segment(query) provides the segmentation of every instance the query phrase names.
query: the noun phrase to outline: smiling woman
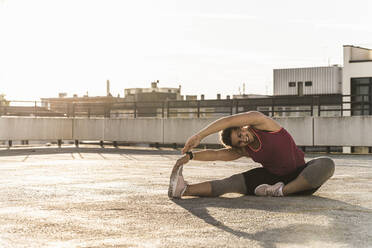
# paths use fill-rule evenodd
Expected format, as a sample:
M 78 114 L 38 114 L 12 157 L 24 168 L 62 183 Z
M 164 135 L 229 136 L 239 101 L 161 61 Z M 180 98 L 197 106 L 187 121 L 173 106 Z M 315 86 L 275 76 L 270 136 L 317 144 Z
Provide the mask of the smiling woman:
M 239 193 L 248 195 L 267 196 L 282 196 L 294 194 L 308 195 L 313 193 L 333 175 L 335 168 L 334 162 L 328 157 L 317 158 L 305 163 L 304 154 L 296 145 L 291 135 L 274 120 L 258 112 L 252 111 L 221 118 L 209 125 L 187 140 L 182 152 L 187 154 L 176 162 L 171 175 L 168 195 L 172 198 L 180 198 L 184 196 L 218 196 L 228 193 Z M 253 169 L 243 173 L 237 174 L 222 180 L 216 180 L 189 185 L 185 182 L 182 175 L 183 165 L 192 159 L 203 161 L 231 161 L 244 156 L 251 157 L 255 162 L 260 163 L 262 167 Z M 216 150 L 208 150 L 192 153 L 191 149 L 197 146 L 204 137 L 220 131 L 221 141 L 227 148 Z

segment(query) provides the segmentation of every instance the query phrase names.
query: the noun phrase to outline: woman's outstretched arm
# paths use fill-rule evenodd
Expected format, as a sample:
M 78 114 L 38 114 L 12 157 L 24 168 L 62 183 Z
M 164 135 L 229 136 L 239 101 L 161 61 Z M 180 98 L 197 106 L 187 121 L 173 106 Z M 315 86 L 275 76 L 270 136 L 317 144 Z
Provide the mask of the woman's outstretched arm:
M 193 153 L 193 160 L 200 161 L 230 161 L 235 160 L 243 156 L 247 156 L 238 150 L 233 148 L 222 148 L 224 149 L 212 150 L 207 150 L 196 152 Z M 175 164 L 174 168 L 177 168 L 189 162 L 190 158 L 188 154 L 186 154 L 177 160 L 176 164 Z
M 188 139 L 183 149 L 182 148 L 182 153 L 184 153 L 199 145 L 200 141 L 204 138 L 211 134 L 216 133 L 227 128 L 232 127 L 236 127 L 251 126 L 260 129 L 270 131 L 276 131 L 280 129 L 280 125 L 269 117 L 262 114 L 262 113 L 255 111 L 249 111 L 251 112 L 242 113 L 220 118 L 210 124 Z

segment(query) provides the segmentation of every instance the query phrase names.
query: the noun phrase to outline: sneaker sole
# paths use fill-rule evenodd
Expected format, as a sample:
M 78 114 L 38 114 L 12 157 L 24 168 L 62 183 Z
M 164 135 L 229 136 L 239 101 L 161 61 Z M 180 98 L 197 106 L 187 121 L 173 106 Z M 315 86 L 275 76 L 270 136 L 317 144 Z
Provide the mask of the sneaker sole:
M 182 167 L 184 166 L 180 166 L 177 170 L 173 171 L 172 172 L 170 178 L 170 182 L 168 192 L 168 197 L 171 198 L 176 198 L 178 197 L 174 197 L 175 192 L 178 180 L 179 174 L 180 176 L 180 171 L 182 171 Z
M 254 194 L 257 196 L 267 196 L 266 192 L 266 190 L 264 195 L 263 192 L 259 192 L 262 191 L 262 188 L 266 188 L 270 186 L 271 185 L 266 184 L 262 184 L 258 186 L 257 186 L 254 191 Z

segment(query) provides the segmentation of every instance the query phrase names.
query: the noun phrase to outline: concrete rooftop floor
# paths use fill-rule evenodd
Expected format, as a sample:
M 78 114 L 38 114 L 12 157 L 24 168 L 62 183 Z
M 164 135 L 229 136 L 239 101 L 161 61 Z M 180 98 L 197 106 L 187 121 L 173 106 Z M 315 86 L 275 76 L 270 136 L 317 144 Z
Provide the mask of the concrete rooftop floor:
M 313 196 L 300 197 L 268 198 L 230 194 L 220 198 L 189 198 L 173 201 L 166 197 L 171 169 L 179 155 L 180 151 L 124 147 L 118 148 L 95 148 L 91 146 L 78 148 L 68 147 L 60 148 L 16 148 L 0 150 L 0 247 L 268 247 L 372 247 L 372 155 L 330 155 L 336 162 L 336 174 Z M 201 162 L 193 161 L 184 166 L 184 177 L 191 183 L 226 177 L 259 166 L 246 157 L 232 162 Z M 307 155 L 307 160 L 319 155 Z

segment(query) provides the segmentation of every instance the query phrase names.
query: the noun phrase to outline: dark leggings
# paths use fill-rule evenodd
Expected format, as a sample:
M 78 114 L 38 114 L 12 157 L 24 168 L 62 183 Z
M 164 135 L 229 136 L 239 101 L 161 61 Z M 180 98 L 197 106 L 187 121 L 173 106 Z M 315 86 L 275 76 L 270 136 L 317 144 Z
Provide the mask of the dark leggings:
M 295 179 L 301 174 L 309 184 L 313 187 L 312 189 L 298 192 L 293 195 L 310 195 L 317 191 L 323 183 L 329 179 L 334 173 L 335 167 L 333 160 L 327 157 L 319 157 L 308 162 L 291 173 L 284 176 L 279 176 L 271 173 L 264 168 L 256 168 L 243 173 L 245 181 L 246 187 L 246 195 L 254 195 L 254 191 L 256 187 L 262 184 L 267 184 L 272 185 L 278 182 L 282 182 L 285 184 L 287 184 Z

